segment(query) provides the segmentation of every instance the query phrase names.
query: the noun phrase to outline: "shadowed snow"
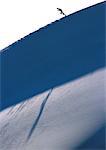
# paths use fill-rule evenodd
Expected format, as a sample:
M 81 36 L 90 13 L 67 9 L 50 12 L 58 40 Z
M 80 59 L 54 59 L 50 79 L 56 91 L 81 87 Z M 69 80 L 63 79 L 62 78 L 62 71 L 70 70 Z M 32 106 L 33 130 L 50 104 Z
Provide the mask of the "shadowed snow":
M 22 150 L 31 150 L 35 149 L 40 150 L 58 150 L 62 149 L 63 150 L 69 147 L 74 148 L 82 142 L 89 137 L 101 127 L 104 122 L 104 79 L 105 71 L 106 70 L 102 69 L 72 82 L 65 84 L 54 89 L 49 98 L 50 91 L 43 93 L 21 103 L 5 110 L 0 113 L 0 149 L 5 150 L 15 150 L 13 149 Z M 39 115 L 40 110 L 42 106 L 42 104 L 46 98 L 48 99 L 42 114 L 36 127 L 35 131 L 33 127 L 35 121 Z M 30 140 L 26 142 L 28 136 L 31 132 Z M 22 108 L 20 111 L 20 106 Z

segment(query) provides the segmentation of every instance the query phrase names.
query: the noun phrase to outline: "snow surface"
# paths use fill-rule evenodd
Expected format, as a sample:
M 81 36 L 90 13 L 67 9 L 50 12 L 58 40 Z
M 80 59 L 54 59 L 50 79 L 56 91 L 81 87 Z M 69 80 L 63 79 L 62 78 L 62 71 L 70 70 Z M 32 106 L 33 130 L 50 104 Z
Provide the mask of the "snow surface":
M 105 98 L 104 83 L 105 69 L 101 69 L 83 77 L 76 80 L 50 90 L 43 93 L 14 106 L 4 110 L 5 111 L 0 112 L 0 150 L 67 150 L 68 147 L 75 148 L 78 144 L 86 139 L 102 126 L 104 122 L 104 102 Z

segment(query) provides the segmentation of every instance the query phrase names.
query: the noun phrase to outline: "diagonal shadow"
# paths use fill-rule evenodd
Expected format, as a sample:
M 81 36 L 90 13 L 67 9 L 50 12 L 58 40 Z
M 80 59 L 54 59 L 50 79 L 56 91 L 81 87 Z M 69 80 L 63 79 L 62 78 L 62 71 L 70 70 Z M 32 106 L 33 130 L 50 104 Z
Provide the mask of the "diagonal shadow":
M 39 119 L 40 119 L 42 114 L 47 101 L 53 90 L 54 89 L 51 89 L 46 97 L 43 101 L 40 107 L 40 110 L 38 115 L 31 129 L 27 138 L 27 142 L 29 140 L 33 132 L 37 126 L 37 125 L 39 121 Z

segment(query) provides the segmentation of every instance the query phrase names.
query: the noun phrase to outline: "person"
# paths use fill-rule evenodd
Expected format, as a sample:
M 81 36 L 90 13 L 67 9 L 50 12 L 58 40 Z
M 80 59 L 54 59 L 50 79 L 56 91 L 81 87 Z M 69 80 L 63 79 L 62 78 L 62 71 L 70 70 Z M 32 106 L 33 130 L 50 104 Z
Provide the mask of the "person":
M 65 17 L 66 15 L 61 8 L 57 8 L 58 11 L 60 11 L 60 14 L 64 15 Z

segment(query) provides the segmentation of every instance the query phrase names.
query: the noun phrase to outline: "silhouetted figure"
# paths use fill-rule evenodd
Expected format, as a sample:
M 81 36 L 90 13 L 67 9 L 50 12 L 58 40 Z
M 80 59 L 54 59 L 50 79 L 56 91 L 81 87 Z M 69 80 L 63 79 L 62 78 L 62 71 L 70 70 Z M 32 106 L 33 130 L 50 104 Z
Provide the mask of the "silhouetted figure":
M 57 9 L 60 13 L 61 14 L 65 16 L 67 15 L 63 12 L 63 10 L 59 8 L 58 8 Z

